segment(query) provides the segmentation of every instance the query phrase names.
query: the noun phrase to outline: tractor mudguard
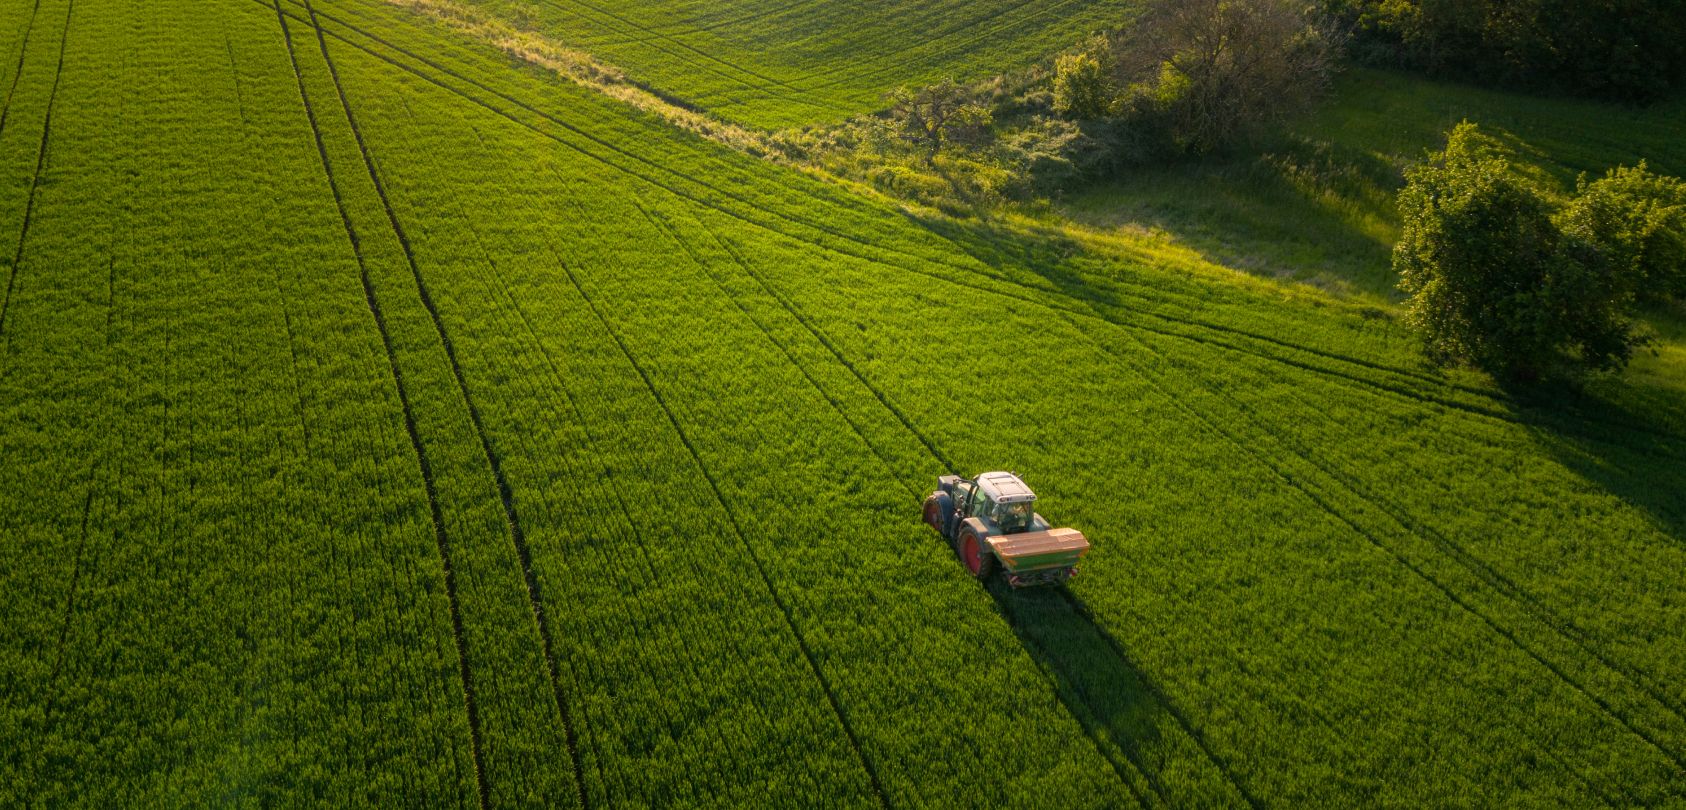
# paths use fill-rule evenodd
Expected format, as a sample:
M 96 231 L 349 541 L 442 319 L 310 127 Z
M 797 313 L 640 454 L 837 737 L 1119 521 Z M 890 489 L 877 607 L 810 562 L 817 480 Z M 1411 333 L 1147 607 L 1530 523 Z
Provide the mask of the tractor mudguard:
M 939 490 L 928 495 L 924 502 L 922 513 L 924 522 L 939 533 L 944 539 L 952 541 L 951 530 L 955 513 L 953 500 L 949 493 Z
M 960 525 L 955 527 L 954 536 L 959 537 L 967 527 L 974 531 L 982 546 L 981 550 L 984 554 L 993 556 L 993 552 L 987 539 L 1000 533 L 992 523 L 984 518 L 976 517 L 968 517 Z

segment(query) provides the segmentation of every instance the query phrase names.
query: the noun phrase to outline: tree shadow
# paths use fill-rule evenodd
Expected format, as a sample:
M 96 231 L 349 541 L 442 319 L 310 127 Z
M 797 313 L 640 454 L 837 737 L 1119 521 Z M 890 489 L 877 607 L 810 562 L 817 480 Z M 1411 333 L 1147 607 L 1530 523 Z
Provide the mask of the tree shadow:
M 1599 391 L 1564 383 L 1548 383 L 1510 390 L 1518 414 L 1542 450 L 1583 479 L 1647 514 L 1656 528 L 1679 545 L 1686 546 L 1686 432 L 1679 423 L 1686 410 L 1686 391 L 1653 386 L 1625 385 L 1614 391 Z
M 1098 230 L 1161 234 L 1215 264 L 1270 280 L 1311 284 L 1339 294 L 1361 294 L 1389 300 L 1399 298 L 1391 268 L 1391 247 L 1398 235 L 1394 196 L 1403 183 L 1402 163 L 1381 154 L 1308 137 L 1285 136 L 1245 154 L 1170 162 L 1131 169 L 1115 180 L 1082 189 L 1057 206 L 1063 217 Z

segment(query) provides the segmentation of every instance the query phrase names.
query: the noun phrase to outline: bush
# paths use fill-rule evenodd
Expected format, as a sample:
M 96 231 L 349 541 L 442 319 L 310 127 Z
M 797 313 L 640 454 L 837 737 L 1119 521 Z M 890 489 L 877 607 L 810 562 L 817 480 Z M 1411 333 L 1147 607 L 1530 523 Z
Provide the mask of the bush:
M 1112 113 L 1117 95 L 1117 88 L 1111 75 L 1112 69 L 1105 38 L 1093 41 L 1076 53 L 1062 55 L 1056 60 L 1053 87 L 1053 110 L 1062 116 L 1083 120 L 1098 119 Z
M 1627 364 L 1635 347 L 1645 342 L 1633 333 L 1631 280 L 1593 244 L 1559 230 L 1543 197 L 1511 175 L 1507 160 L 1466 121 L 1451 132 L 1446 150 L 1410 171 L 1399 199 L 1404 231 L 1393 255 L 1401 289 L 1410 295 L 1406 321 L 1419 332 L 1430 360 L 1440 364 L 1461 361 L 1511 379 L 1532 379 L 1556 368 L 1615 369 Z
M 1582 177 L 1576 198 L 1558 220 L 1566 232 L 1597 246 L 1611 262 L 1634 279 L 1639 298 L 1652 302 L 1668 296 L 1686 301 L 1686 185 L 1680 179 L 1653 174 L 1643 162 L 1636 168 L 1619 167 L 1590 185 Z

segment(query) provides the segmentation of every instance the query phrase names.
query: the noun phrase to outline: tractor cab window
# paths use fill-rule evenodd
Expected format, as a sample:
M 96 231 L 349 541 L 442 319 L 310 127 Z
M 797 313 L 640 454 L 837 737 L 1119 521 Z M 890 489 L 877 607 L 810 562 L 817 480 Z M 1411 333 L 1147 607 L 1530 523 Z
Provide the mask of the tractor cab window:
M 968 511 L 967 515 L 981 517 L 989 515 L 992 503 L 988 496 L 983 492 L 981 488 L 977 488 L 973 490 L 972 498 L 972 502 Z
M 971 498 L 976 491 L 976 485 L 968 481 L 963 481 L 955 485 L 953 493 L 955 503 L 963 514 L 970 515 Z
M 996 504 L 992 519 L 1002 531 L 1009 533 L 1021 532 L 1029 528 L 1033 517 L 1033 501 L 1021 501 L 1020 502 Z

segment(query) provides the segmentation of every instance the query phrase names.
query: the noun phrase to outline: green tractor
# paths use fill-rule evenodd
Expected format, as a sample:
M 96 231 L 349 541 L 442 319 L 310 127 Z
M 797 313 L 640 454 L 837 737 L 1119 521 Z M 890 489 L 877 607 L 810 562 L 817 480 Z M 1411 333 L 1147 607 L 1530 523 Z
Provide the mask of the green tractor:
M 924 499 L 923 520 L 951 543 L 962 562 L 976 579 L 986 579 L 1000 567 L 1013 587 L 1064 583 L 1076 573 L 1076 565 L 1086 554 L 1091 546 L 1081 532 L 1068 528 L 1053 529 L 1034 509 L 1036 495 L 1015 475 L 1008 472 L 989 472 L 970 480 L 949 474 L 938 478 L 938 489 Z

